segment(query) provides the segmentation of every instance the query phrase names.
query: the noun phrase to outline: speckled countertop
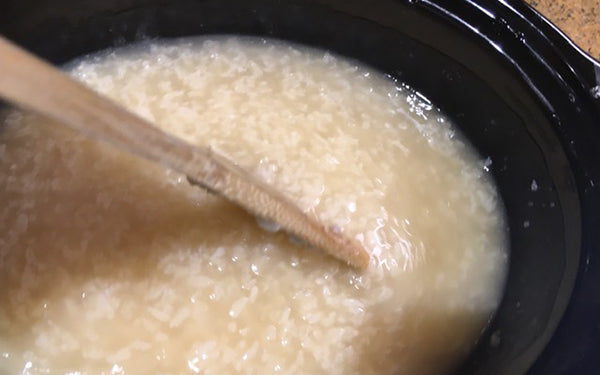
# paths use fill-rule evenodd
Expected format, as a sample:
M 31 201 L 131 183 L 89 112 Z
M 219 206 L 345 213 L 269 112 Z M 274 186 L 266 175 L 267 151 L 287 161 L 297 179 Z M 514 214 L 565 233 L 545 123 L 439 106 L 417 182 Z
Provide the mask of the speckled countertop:
M 600 0 L 525 0 L 530 4 L 567 34 L 574 42 L 596 59 L 600 61 Z

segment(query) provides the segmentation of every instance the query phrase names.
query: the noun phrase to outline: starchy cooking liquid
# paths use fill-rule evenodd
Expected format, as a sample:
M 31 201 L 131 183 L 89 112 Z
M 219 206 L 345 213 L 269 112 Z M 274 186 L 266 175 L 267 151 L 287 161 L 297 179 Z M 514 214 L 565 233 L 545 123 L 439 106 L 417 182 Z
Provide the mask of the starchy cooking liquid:
M 325 52 L 274 41 L 228 37 L 148 42 L 83 58 L 66 67 L 73 76 L 186 141 L 216 149 L 285 193 L 300 207 L 361 242 L 371 254 L 370 268 L 361 274 L 319 251 L 294 246 L 285 234 L 262 231 L 254 218 L 226 201 L 188 184 L 184 176 L 85 138 L 49 120 L 15 111 L 8 113 L 0 133 L 0 374 L 269 374 L 440 374 L 466 357 L 499 302 L 508 261 L 502 206 L 482 160 L 435 107 L 415 91 L 355 62 Z

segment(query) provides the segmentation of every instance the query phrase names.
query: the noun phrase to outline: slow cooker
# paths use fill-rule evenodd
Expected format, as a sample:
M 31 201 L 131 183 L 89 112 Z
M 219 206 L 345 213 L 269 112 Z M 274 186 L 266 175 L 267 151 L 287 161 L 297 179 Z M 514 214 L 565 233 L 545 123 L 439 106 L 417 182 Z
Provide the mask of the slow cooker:
M 504 201 L 510 229 L 510 268 L 501 305 L 459 374 L 595 374 L 600 370 L 600 65 L 571 42 L 564 34 L 523 2 L 512 0 L 201 0 L 4 0 L 0 6 L 0 33 L 58 65 L 80 55 L 142 39 L 207 34 L 234 34 L 266 36 L 322 48 L 359 60 L 406 83 L 430 99 L 450 116 L 483 157 L 491 159 L 491 171 Z

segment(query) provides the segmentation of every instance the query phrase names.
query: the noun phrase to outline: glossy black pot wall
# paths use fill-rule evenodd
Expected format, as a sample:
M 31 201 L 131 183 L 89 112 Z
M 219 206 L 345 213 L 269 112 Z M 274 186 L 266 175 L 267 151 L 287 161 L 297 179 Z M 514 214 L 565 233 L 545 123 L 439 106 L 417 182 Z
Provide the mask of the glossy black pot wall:
M 492 158 L 492 170 L 506 207 L 510 229 L 511 263 L 505 294 L 498 313 L 460 373 L 465 374 L 593 374 L 600 366 L 600 86 L 600 68 L 537 14 L 519 1 L 477 0 L 452 1 L 434 0 L 306 0 L 2 0 L 0 7 L 0 32 L 54 63 L 63 63 L 78 55 L 140 39 L 215 33 L 231 33 L 269 36 L 324 48 L 361 60 L 409 84 L 437 104 L 450 116 L 483 156 Z

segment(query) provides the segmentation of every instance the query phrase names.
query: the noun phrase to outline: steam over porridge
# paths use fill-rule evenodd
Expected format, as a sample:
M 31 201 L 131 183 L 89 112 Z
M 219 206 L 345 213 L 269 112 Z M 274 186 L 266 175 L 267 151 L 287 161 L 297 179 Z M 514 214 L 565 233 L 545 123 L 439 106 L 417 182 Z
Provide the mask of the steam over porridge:
M 305 210 L 361 242 L 372 255 L 368 271 L 358 272 L 321 252 L 295 246 L 284 233 L 271 234 L 260 229 L 255 219 L 231 204 L 187 183 L 185 177 L 88 139 L 37 116 L 11 110 L 0 128 L 0 374 L 223 374 L 239 372 L 254 374 L 432 374 L 445 372 L 466 357 L 499 302 L 507 264 L 504 219 L 497 192 L 480 159 L 441 113 L 419 94 L 377 72 L 329 53 L 274 41 L 229 37 L 214 37 L 148 42 L 87 57 L 67 66 L 73 76 L 190 143 L 212 147 L 278 188 Z

